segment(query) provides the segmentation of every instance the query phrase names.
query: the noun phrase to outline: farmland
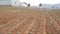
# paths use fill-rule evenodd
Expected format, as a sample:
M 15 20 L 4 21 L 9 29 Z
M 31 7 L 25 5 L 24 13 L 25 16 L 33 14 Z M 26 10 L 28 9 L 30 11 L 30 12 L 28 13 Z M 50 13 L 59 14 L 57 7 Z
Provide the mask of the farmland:
M 35 9 L 28 8 L 26 7 L 27 8 L 22 8 L 10 7 L 6 6 L 8 7 L 4 6 L 0 6 L 0 34 L 60 34 L 60 9 L 37 9 L 39 8 Z

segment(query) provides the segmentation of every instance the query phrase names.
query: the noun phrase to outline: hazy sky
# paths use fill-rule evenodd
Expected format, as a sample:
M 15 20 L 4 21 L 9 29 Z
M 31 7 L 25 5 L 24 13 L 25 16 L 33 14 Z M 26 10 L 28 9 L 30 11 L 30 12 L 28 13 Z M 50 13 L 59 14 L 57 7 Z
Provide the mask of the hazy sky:
M 19 0 L 22 2 L 26 2 L 31 4 L 32 5 L 38 5 L 39 3 L 46 4 L 53 4 L 60 3 L 60 0 Z

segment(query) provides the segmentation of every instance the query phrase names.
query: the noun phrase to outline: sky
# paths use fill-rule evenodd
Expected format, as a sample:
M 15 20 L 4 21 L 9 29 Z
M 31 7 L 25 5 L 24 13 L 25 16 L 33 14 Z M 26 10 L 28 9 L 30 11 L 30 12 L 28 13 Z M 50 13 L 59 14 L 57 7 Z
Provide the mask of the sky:
M 55 4 L 60 3 L 60 0 L 20 0 L 20 2 L 24 2 L 29 3 L 33 6 L 33 5 L 37 5 L 41 3 L 44 4 Z

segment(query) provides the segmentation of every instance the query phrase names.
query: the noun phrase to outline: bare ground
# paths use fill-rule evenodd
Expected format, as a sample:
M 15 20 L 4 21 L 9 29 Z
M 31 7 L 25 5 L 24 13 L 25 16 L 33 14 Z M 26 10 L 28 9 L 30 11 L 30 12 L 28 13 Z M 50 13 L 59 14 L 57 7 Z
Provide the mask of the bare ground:
M 21 7 L 23 8 L 10 7 L 2 6 L 4 7 L 0 6 L 0 33 L 3 34 L 10 34 L 8 33 L 13 34 L 60 34 L 60 10 L 58 9 L 36 9 L 26 8 L 28 7 L 25 8 Z

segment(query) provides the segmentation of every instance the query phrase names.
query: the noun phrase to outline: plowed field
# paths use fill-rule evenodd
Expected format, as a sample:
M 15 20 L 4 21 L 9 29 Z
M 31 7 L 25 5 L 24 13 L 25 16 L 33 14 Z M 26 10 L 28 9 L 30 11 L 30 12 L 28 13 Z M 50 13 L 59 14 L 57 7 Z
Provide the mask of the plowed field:
M 12 8 L 4 7 L 0 7 L 0 34 L 60 34 L 60 10 L 58 9 L 38 9 L 24 8 Z

